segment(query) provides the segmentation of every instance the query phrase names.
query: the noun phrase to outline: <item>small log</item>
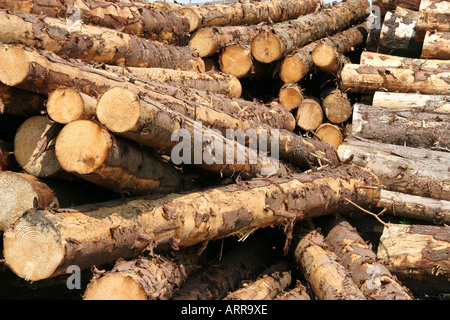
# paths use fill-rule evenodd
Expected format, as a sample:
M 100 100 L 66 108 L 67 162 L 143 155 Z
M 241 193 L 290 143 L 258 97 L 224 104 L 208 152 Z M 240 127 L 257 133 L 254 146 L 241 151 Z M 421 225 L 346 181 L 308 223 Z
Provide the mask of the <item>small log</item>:
M 399 145 L 420 148 L 443 150 L 450 150 L 450 114 L 418 112 L 413 110 L 395 110 L 356 103 L 353 108 L 352 131 L 352 136 L 367 139 L 377 140 L 387 144 Z
M 62 88 L 58 88 L 50 93 L 46 105 L 48 116 L 55 122 L 63 124 L 67 124 L 74 121 L 91 119 L 95 117 L 95 113 L 97 100 L 73 88 Z
M 448 227 L 444 227 L 424 225 L 412 225 L 390 224 L 383 231 L 378 248 L 377 257 L 384 263 L 391 273 L 397 276 L 402 283 L 416 293 L 447 293 L 450 289 L 450 231 Z
M 450 114 L 450 96 L 438 95 L 427 95 L 411 93 L 399 93 L 376 91 L 373 97 L 372 106 L 375 107 L 380 107 L 395 110 L 408 110 L 421 112 Z
M 34 116 L 41 115 L 45 109 L 44 104 L 45 96 L 40 95 L 36 94 L 0 83 L 0 115 L 5 113 L 19 116 L 28 117 Z
M 427 31 L 424 39 L 421 57 L 425 59 L 443 59 L 450 60 L 450 31 L 446 32 L 441 32 Z
M 303 92 L 302 88 L 297 84 L 295 83 L 291 83 L 293 84 L 286 84 L 282 86 L 279 92 L 279 95 L 278 100 L 281 104 L 283 106 L 291 110 L 299 107 L 302 103 L 304 99 Z
M 205 241 L 223 238 L 231 235 L 269 226 L 288 223 L 292 220 L 308 220 L 315 216 L 352 212 L 356 209 L 345 198 L 369 210 L 379 202 L 378 178 L 369 171 L 355 166 L 342 166 L 334 169 L 329 168 L 310 173 L 296 174 L 288 178 L 263 178 L 227 186 L 183 194 L 174 194 L 161 197 L 151 197 L 110 202 L 88 206 L 73 207 L 69 212 L 54 212 L 46 210 L 32 210 L 22 215 L 11 228 L 5 231 L 3 238 L 4 256 L 7 264 L 19 277 L 35 281 L 65 273 L 68 266 L 75 264 L 82 269 L 114 262 L 120 258 L 126 259 L 135 258 L 152 243 L 156 248 L 170 244 L 181 248 L 191 246 Z M 266 262 L 268 256 L 257 252 L 258 257 Z
M 321 97 L 322 102 L 322 106 L 325 117 L 331 122 L 335 124 L 340 124 L 346 122 L 351 116 L 353 111 L 353 107 L 351 102 L 346 93 L 340 90 L 334 86 L 331 87 L 324 90 Z
M 340 71 L 342 69 L 343 65 L 351 62 L 348 58 L 336 51 L 334 47 L 321 43 L 313 50 L 312 55 L 313 63 L 323 72 L 332 75 L 336 76 Z
M 297 126 L 301 129 L 305 131 L 313 131 L 317 129 L 322 123 L 324 117 L 322 107 L 320 103 L 314 99 L 309 98 L 305 98 L 301 103 L 296 112 L 296 120 Z
M 380 197 L 379 208 L 387 208 L 387 213 L 396 216 L 404 217 L 406 218 L 423 221 L 437 225 L 450 225 L 450 201 L 436 199 L 411 195 L 402 193 L 385 190 L 381 190 Z
M 361 55 L 360 60 L 360 64 L 369 66 L 378 67 L 406 68 L 410 68 L 419 70 L 424 69 L 431 69 L 450 70 L 450 62 L 447 60 L 431 59 L 409 58 L 403 57 L 364 51 Z
M 419 11 L 418 29 L 421 30 L 431 31 L 432 30 L 443 32 L 450 32 L 450 5 L 448 1 L 440 0 L 422 0 L 420 4 Z
M 329 144 L 334 147 L 336 151 L 342 143 L 344 138 L 341 130 L 338 126 L 328 123 L 323 123 L 317 128 L 315 132 L 314 137 L 320 141 L 322 141 Z

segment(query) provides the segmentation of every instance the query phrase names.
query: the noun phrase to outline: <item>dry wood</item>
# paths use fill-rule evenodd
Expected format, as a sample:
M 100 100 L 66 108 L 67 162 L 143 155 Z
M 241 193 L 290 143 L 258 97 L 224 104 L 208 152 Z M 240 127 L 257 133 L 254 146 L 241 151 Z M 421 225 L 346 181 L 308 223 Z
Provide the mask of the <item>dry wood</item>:
M 337 76 L 344 64 L 351 62 L 346 56 L 341 54 L 332 46 L 328 45 L 324 43 L 321 43 L 314 49 L 311 55 L 315 66 L 323 72 L 335 76 Z
M 382 188 L 387 190 L 449 201 L 450 199 L 450 173 L 449 169 L 450 157 L 448 152 L 436 151 L 393 145 L 384 144 L 373 141 L 362 141 L 352 140 L 344 143 L 338 148 L 338 153 L 341 159 L 344 163 L 349 162 L 370 169 L 379 177 Z
M 166 10 L 160 6 L 148 3 L 144 6 L 136 5 L 119 1 L 113 3 L 103 0 L 85 1 L 87 0 L 58 0 L 54 1 L 50 0 L 23 0 L 19 1 L 11 0 L 0 0 L 0 8 L 45 16 L 55 18 L 65 18 L 75 28 L 77 27 L 76 23 L 82 20 L 83 24 L 87 24 L 101 26 L 113 29 L 119 29 L 123 32 L 163 42 L 179 45 L 187 45 L 189 30 L 189 21 L 172 10 Z
M 65 171 L 75 174 L 86 180 L 115 192 L 126 191 L 132 194 L 141 195 L 152 193 L 163 193 L 179 191 L 183 185 L 183 179 L 180 171 L 176 170 L 172 165 L 162 160 L 155 154 L 151 154 L 138 147 L 124 141 L 117 139 L 95 122 L 87 120 L 79 120 L 67 124 L 58 135 L 55 145 L 55 151 L 58 162 Z
M 297 126 L 301 129 L 305 131 L 313 131 L 317 129 L 322 123 L 324 117 L 322 107 L 320 103 L 314 99 L 310 98 L 305 98 L 300 104 L 296 112 L 296 120 Z
M 334 147 L 335 150 L 337 150 L 339 146 L 343 143 L 343 139 L 344 139 L 342 131 L 338 126 L 328 123 L 323 123 L 317 128 L 315 132 L 314 137 L 319 140 L 327 143 Z
M 276 296 L 275 295 L 274 300 L 297 300 L 295 301 L 302 300 L 311 300 L 311 298 L 307 292 L 306 288 L 305 287 L 301 282 L 297 280 L 297 282 L 294 288 L 280 293 Z
M 447 114 L 450 113 L 450 96 L 438 95 L 427 95 L 411 93 L 397 93 L 377 91 L 373 97 L 372 106 L 386 108 L 394 110 L 407 110 L 434 113 L 443 113 Z
M 425 30 L 430 31 L 432 30 L 448 32 L 450 31 L 450 2 L 443 0 L 422 0 L 420 4 L 419 11 L 418 30 Z
M 385 266 L 378 261 L 376 255 L 372 250 L 371 245 L 367 244 L 355 229 L 345 219 L 338 217 L 332 222 L 332 228 L 327 235 L 325 239 L 327 243 L 331 246 L 332 250 L 339 258 L 341 263 L 347 270 L 355 284 L 359 287 L 360 290 L 368 300 L 412 300 L 413 297 L 407 288 L 404 287 L 389 271 Z
M 302 89 L 299 85 L 295 83 L 290 83 L 292 84 L 286 84 L 282 86 L 279 92 L 278 101 L 285 107 L 292 110 L 293 109 L 298 108 L 302 103 L 304 98 Z
M 446 114 L 436 113 L 419 112 L 414 110 L 395 110 L 356 103 L 353 108 L 352 131 L 352 136 L 362 138 L 380 141 L 384 143 L 419 148 L 450 150 L 450 115 Z
M 223 4 L 219 4 L 208 6 L 191 6 L 183 7 L 177 11 L 189 20 L 191 32 L 201 27 L 216 26 L 243 25 L 256 25 L 262 22 L 270 22 L 270 23 L 297 18 L 297 17 L 315 11 L 321 5 L 320 1 L 314 0 L 276 0 L 272 1 L 265 1 L 245 3 L 238 3 L 231 5 Z
M 373 0 L 372 5 L 373 3 L 372 9 L 375 6 L 380 9 L 380 12 L 374 12 L 375 15 L 379 15 L 381 19 L 382 18 L 383 18 L 388 11 L 395 11 L 397 7 L 401 7 L 407 9 L 418 11 L 420 6 L 421 0 Z
M 329 87 L 322 91 L 322 106 L 325 117 L 331 122 L 335 124 L 345 123 L 351 116 L 353 111 L 353 107 L 351 102 L 346 93 L 343 92 L 334 86 Z
M 416 92 L 427 94 L 450 94 L 450 70 L 445 70 L 429 68 L 423 69 L 384 67 L 373 67 L 365 65 L 353 64 L 346 64 L 340 74 L 341 82 L 341 90 L 347 92 L 370 93 L 382 90 L 407 93 Z
M 450 60 L 450 31 L 446 32 L 441 32 L 427 31 L 424 39 L 421 57 L 427 59 L 443 59 Z
M 255 60 L 251 53 L 251 46 L 248 44 L 232 44 L 225 47 L 219 55 L 219 65 L 222 72 L 230 74 L 240 78 L 261 77 L 270 75 L 273 73 L 274 67 L 270 64 L 265 64 Z
M 389 231 L 385 228 L 380 239 L 377 256 L 384 263 L 391 273 L 395 275 L 407 286 L 414 292 L 421 293 L 442 293 L 449 292 L 450 288 L 450 231 L 448 226 L 442 227 L 438 226 L 389 224 Z
M 15 115 L 28 117 L 33 116 L 39 115 L 45 110 L 44 103 L 45 98 L 44 96 L 32 93 L 9 86 L 0 83 L 0 114 L 6 113 Z
M 255 37 L 252 42 L 252 54 L 255 59 L 264 63 L 269 63 L 281 59 L 285 57 L 296 49 L 301 47 L 312 41 L 320 39 L 326 36 L 331 35 L 348 28 L 363 21 L 369 14 L 369 2 L 365 0 L 348 0 L 350 1 L 340 2 L 334 5 L 300 17 L 299 18 L 278 23 L 266 28 Z
M 381 190 L 380 197 L 380 201 L 378 206 L 387 209 L 386 213 L 396 216 L 404 217 L 410 219 L 419 220 L 438 225 L 450 225 L 450 201 L 436 199 L 411 195 L 402 193 L 385 190 Z
M 191 246 L 202 242 L 273 225 L 289 223 L 290 219 L 307 220 L 315 216 L 352 212 L 356 208 L 345 200 L 345 197 L 368 209 L 379 202 L 379 192 L 375 187 L 379 183 L 377 177 L 367 170 L 352 166 L 342 166 L 334 169 L 325 169 L 315 172 L 296 174 L 288 178 L 267 178 L 244 182 L 240 185 L 233 185 L 185 194 L 174 194 L 154 199 L 131 199 L 88 206 L 75 207 L 69 212 L 55 212 L 43 210 L 29 211 L 20 217 L 13 226 L 4 233 L 4 256 L 9 267 L 20 277 L 31 280 L 37 280 L 51 277 L 66 272 L 67 267 L 74 264 L 83 269 L 114 262 L 119 258 L 127 259 L 136 257 L 150 244 L 156 245 L 171 244 L 181 248 Z M 258 253 L 265 262 L 268 256 Z
M 204 62 L 195 51 L 186 46 L 175 46 L 150 40 L 108 28 L 88 25 L 84 25 L 79 28 L 70 29 L 66 21 L 44 16 L 0 10 L 0 41 L 4 43 L 19 43 L 32 47 L 50 51 L 64 57 L 78 59 L 88 62 L 114 64 L 138 67 L 155 67 L 173 69 L 197 71 L 204 72 Z
M 366 300 L 366 298 L 353 281 L 343 265 L 341 265 L 322 235 L 319 231 L 315 230 L 300 235 L 300 240 L 295 246 L 294 257 L 296 264 L 310 285 L 313 292 L 318 300 Z
M 360 60 L 360 64 L 369 66 L 378 67 L 408 68 L 416 69 L 418 70 L 425 69 L 423 70 L 431 69 L 450 70 L 450 63 L 448 60 L 430 59 L 410 58 L 377 53 L 365 51 L 361 55 Z
M 59 88 L 53 91 L 49 94 L 46 106 L 48 116 L 54 121 L 58 123 L 65 124 L 78 120 L 83 120 L 90 119 L 95 117 L 95 113 L 97 100 L 73 88 L 67 88 Z

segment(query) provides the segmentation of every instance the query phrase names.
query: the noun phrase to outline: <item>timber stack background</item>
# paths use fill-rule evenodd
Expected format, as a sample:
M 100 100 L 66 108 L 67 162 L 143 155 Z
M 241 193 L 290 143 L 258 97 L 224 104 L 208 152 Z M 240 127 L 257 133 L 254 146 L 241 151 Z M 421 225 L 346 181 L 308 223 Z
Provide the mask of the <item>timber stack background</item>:
M 387 1 L 348 0 L 324 4 L 319 0 L 233 0 L 192 5 L 126 0 L 0 0 L 0 299 L 22 299 L 255 300 L 394 300 L 449 299 L 450 283 L 450 2 L 441 0 Z M 278 135 L 280 146 L 278 152 L 256 150 L 268 135 Z M 171 157 L 180 147 L 174 136 L 184 128 L 183 145 L 192 148 L 180 154 L 183 164 Z M 67 285 L 75 271 L 81 271 L 81 287 L 70 290 Z M 256 132 L 254 136 L 227 136 L 228 129 Z M 219 150 L 236 150 L 230 162 Z

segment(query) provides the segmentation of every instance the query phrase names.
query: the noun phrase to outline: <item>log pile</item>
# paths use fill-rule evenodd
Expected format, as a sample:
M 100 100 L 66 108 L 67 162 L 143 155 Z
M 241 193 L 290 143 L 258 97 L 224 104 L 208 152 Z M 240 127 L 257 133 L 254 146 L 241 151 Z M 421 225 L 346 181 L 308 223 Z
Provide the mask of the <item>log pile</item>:
M 104 300 L 413 300 L 429 294 L 449 293 L 450 155 L 450 59 L 445 51 L 448 29 L 447 8 L 436 0 L 385 3 L 382 29 L 371 29 L 370 5 L 367 0 L 347 0 L 325 4 L 319 0 L 239 0 L 194 4 L 137 1 L 85 0 L 0 0 L 0 269 L 0 297 L 26 299 L 39 297 Z

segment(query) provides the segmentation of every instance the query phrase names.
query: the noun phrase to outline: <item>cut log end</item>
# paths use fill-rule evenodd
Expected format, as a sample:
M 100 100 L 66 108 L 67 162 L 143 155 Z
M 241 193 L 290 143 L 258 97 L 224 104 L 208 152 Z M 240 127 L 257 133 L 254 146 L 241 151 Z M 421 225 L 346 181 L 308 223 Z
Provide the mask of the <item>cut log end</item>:
M 323 115 L 322 106 L 316 101 L 312 99 L 305 99 L 301 104 L 297 110 L 296 118 L 297 124 L 302 130 L 309 131 L 313 131 L 317 129 L 321 125 L 323 121 Z
M 132 130 L 138 122 L 141 112 L 141 108 L 138 96 L 129 90 L 124 88 L 120 88 L 116 87 L 109 90 L 102 95 L 98 101 L 96 113 L 100 122 L 113 132 L 121 133 Z
M 54 91 L 49 95 L 47 103 L 47 112 L 50 118 L 56 122 L 66 124 L 81 118 L 84 110 L 84 102 L 81 96 L 78 91 L 72 88 L 61 88 Z
M 257 35 L 252 42 L 252 54 L 255 59 L 263 63 L 270 63 L 281 58 L 282 56 L 282 45 L 280 41 L 276 35 L 267 31 L 263 31 Z
M 79 120 L 68 124 L 62 129 L 56 141 L 55 149 L 57 158 L 63 169 L 68 172 L 82 174 L 90 174 L 100 167 L 105 160 L 108 152 L 110 141 L 110 136 L 96 123 L 86 120 Z
M 0 82 L 10 86 L 14 86 L 22 82 L 26 77 L 30 68 L 30 64 L 23 51 L 23 49 L 21 46 L 13 45 L 4 45 L 0 50 L 0 61 L 2 62 L 0 65 Z
M 315 132 L 315 139 L 325 142 L 331 145 L 337 150 L 339 146 L 343 143 L 343 136 L 342 132 L 338 126 L 331 124 L 327 123 L 323 123 L 323 124 L 319 126 Z
M 185 7 L 182 8 L 178 10 L 178 12 L 181 15 L 186 18 L 189 22 L 190 28 L 190 32 L 192 32 L 199 28 L 200 24 L 200 19 L 198 15 L 196 14 L 195 10 Z
M 301 90 L 299 86 L 297 85 L 285 85 L 280 89 L 279 96 L 279 102 L 285 107 L 289 109 L 294 109 L 300 106 L 303 101 L 303 95 Z
M 84 293 L 83 300 L 147 300 L 147 296 L 145 292 L 138 282 L 133 277 L 128 274 L 123 274 L 119 272 L 115 272 L 107 275 L 91 283 Z
M 236 45 L 232 45 L 226 47 L 222 52 L 219 57 L 219 63 L 221 71 L 225 73 L 233 75 L 238 78 L 244 77 L 251 72 L 253 65 L 251 51 L 247 48 L 243 46 Z
M 214 55 L 217 51 L 217 47 L 215 42 L 214 37 L 210 30 L 203 28 L 196 31 L 191 38 L 189 42 L 188 46 L 199 54 L 200 57 L 206 57 Z
M 351 103 L 348 99 L 345 93 L 338 90 L 331 93 L 324 99 L 322 104 L 324 112 L 328 120 L 333 123 L 339 124 L 344 122 L 348 120 L 352 114 L 353 108 Z
M 281 65 L 280 72 L 280 77 L 284 83 L 295 83 L 301 80 L 306 74 L 306 70 L 302 61 L 297 57 L 295 55 L 291 55 L 286 57 L 283 61 Z

